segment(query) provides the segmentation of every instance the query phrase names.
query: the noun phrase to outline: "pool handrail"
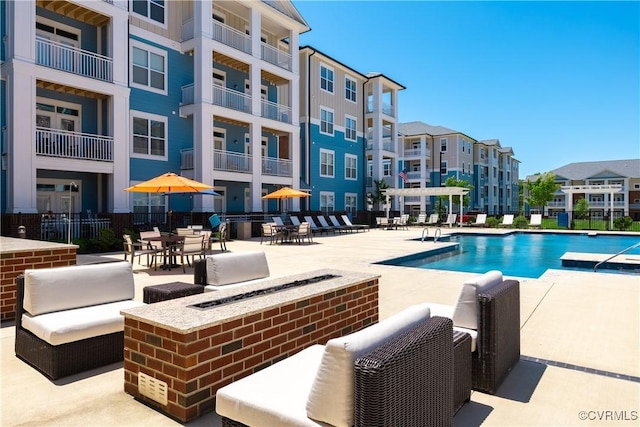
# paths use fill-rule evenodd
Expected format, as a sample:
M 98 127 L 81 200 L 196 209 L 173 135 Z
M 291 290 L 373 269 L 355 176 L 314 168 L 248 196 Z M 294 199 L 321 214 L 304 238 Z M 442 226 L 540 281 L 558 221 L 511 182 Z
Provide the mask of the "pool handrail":
M 637 243 L 615 254 L 604 260 L 597 263 L 594 267 L 594 272 L 596 272 L 598 266 L 599 266 L 622 254 L 639 246 L 640 246 L 640 242 Z

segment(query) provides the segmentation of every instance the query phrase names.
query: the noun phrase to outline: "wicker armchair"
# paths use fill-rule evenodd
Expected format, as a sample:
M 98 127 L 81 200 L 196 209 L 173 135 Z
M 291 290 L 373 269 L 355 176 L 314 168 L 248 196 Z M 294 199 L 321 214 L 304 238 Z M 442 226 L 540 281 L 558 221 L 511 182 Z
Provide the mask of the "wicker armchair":
M 479 313 L 478 348 L 472 358 L 472 387 L 476 390 L 494 394 L 501 383 L 520 357 L 520 303 L 519 282 L 515 280 L 505 280 L 500 284 L 478 295 Z

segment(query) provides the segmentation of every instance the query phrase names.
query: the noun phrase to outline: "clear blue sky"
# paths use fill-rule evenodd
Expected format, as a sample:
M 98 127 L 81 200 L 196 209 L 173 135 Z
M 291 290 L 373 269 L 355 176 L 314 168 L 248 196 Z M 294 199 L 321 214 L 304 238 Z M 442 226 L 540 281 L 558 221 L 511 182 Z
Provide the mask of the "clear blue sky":
M 407 88 L 399 94 L 399 118 L 401 122 L 420 121 L 457 130 L 477 140 L 498 138 L 503 147 L 512 147 L 520 164 L 520 179 L 534 173 L 549 171 L 573 162 L 640 158 L 640 2 L 556 2 L 546 1 L 524 2 L 338 1 L 320 1 L 298 0 L 293 2 L 312 29 L 300 36 L 300 46 L 309 45 L 362 73 L 381 72 Z

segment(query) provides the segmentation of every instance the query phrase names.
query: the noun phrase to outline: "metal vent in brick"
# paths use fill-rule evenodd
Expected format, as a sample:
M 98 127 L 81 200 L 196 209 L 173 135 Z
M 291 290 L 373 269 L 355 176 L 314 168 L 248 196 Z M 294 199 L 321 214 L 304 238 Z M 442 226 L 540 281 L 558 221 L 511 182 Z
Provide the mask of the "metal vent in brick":
M 167 405 L 168 401 L 167 397 L 168 391 L 167 383 L 140 372 L 138 375 L 138 386 L 140 394 L 149 398 L 165 406 Z

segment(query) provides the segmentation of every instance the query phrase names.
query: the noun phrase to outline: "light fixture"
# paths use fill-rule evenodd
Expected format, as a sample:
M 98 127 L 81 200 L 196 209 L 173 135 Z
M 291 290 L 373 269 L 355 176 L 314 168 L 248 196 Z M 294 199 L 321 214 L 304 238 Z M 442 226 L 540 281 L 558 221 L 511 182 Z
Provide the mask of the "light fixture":
M 67 217 L 68 225 L 68 244 L 71 244 L 71 227 L 72 223 L 71 223 L 72 201 L 72 191 L 74 188 L 77 189 L 77 185 L 76 183 L 72 181 L 69 186 L 69 198 L 68 205 L 69 203 L 68 219 Z
M 238 144 L 238 140 L 236 139 L 235 138 L 233 142 L 235 143 L 233 144 Z

